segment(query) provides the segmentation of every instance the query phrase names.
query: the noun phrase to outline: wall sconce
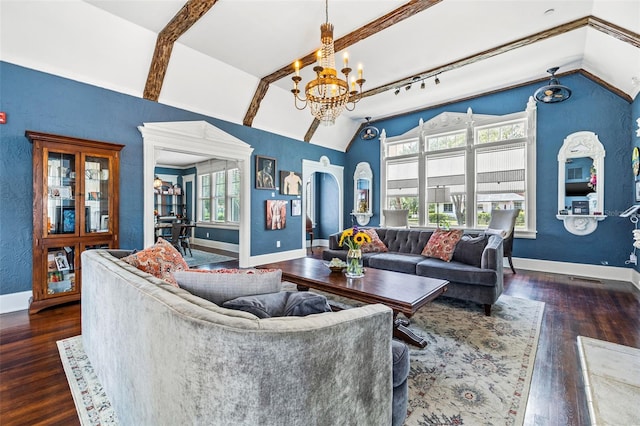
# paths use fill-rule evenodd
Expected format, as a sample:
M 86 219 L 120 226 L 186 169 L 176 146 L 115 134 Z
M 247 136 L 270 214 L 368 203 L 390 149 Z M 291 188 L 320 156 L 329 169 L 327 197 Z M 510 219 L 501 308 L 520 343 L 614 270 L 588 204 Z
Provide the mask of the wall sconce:
M 161 179 L 157 176 L 155 176 L 153 183 L 153 187 L 156 189 L 161 188 L 163 183 Z

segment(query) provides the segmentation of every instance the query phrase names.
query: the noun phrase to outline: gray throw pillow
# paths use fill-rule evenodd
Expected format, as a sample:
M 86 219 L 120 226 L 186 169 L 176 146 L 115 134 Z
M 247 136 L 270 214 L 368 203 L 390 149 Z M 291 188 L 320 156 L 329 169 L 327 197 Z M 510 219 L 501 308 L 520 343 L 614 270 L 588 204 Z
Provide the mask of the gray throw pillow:
M 260 318 L 264 318 L 288 316 L 304 316 L 317 313 L 330 312 L 331 310 L 325 297 L 311 292 L 289 292 L 285 291 L 276 293 L 239 297 L 224 303 L 223 307 L 231 309 L 239 310 L 250 313 Z
M 475 237 L 464 235 L 456 245 L 452 258 L 452 260 L 474 266 L 480 268 L 481 266 L 482 255 L 488 240 L 488 236 L 482 235 Z
M 245 296 L 278 292 L 281 290 L 281 270 L 277 269 L 221 269 L 217 270 L 193 270 L 177 271 L 173 275 L 179 287 L 184 289 L 197 296 L 208 300 L 220 306 L 225 302 L 238 297 Z

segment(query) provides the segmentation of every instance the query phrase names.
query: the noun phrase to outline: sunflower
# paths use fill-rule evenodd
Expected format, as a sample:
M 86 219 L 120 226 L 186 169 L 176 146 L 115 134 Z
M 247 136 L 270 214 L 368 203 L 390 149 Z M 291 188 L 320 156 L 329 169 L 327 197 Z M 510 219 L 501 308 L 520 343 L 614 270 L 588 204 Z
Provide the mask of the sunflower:
M 367 242 L 371 242 L 371 237 L 364 232 L 359 230 L 356 226 L 343 231 L 340 238 L 339 244 L 341 247 L 344 243 L 351 249 L 359 249 L 361 245 Z

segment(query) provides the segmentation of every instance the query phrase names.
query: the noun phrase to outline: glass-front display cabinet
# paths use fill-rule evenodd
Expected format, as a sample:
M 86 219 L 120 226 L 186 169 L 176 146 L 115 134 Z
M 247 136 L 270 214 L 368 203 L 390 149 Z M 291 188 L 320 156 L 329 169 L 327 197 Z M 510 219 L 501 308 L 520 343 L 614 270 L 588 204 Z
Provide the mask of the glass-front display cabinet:
M 81 299 L 80 275 L 81 265 L 80 253 L 85 250 L 100 248 L 118 248 L 119 216 L 119 153 L 123 145 L 27 131 L 26 136 L 33 145 L 33 294 L 29 309 L 31 314 L 48 307 Z

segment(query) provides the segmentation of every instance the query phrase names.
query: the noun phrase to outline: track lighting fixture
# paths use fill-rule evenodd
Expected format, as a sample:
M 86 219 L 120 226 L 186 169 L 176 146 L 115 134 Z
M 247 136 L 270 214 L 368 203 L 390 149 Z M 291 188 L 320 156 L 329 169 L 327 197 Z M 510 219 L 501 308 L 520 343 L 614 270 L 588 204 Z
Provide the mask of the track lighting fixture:
M 398 95 L 400 92 L 400 88 L 396 88 L 396 90 L 394 92 L 395 95 Z
M 420 89 L 426 89 L 426 80 L 433 75 L 426 76 L 418 75 L 419 76 L 414 76 L 410 82 L 403 86 L 395 87 L 394 94 L 397 95 L 400 93 L 402 87 L 404 87 L 405 91 L 409 91 L 414 83 L 420 82 Z M 440 80 L 437 73 L 434 78 L 434 82 L 436 85 L 440 84 Z
M 411 89 L 411 88 L 412 87 L 410 83 L 409 85 L 405 86 L 405 90 L 407 91 Z
M 422 80 L 420 87 L 421 89 L 425 89 L 426 85 L 424 80 Z
M 437 74 L 434 81 L 436 85 L 440 84 L 440 78 L 439 80 L 438 76 Z

